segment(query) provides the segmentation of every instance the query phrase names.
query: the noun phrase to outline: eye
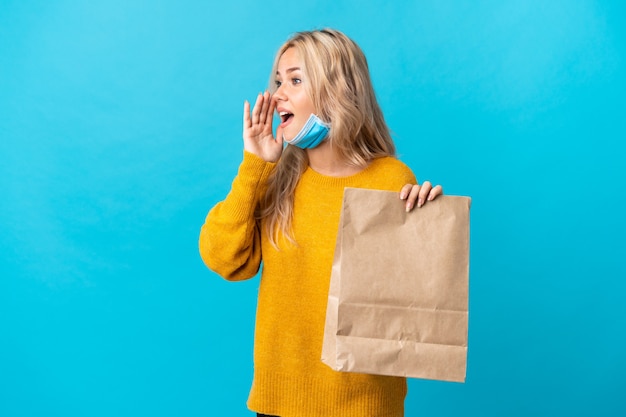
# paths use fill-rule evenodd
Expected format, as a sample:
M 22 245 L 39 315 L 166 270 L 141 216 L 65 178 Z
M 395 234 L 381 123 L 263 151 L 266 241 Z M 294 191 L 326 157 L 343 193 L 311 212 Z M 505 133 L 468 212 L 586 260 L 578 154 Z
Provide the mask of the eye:
M 302 82 L 302 80 L 298 78 L 295 78 L 295 77 L 291 79 L 292 83 L 293 84 L 295 85 L 303 83 Z
M 282 82 L 278 80 L 275 80 L 275 85 L 277 89 L 282 85 Z

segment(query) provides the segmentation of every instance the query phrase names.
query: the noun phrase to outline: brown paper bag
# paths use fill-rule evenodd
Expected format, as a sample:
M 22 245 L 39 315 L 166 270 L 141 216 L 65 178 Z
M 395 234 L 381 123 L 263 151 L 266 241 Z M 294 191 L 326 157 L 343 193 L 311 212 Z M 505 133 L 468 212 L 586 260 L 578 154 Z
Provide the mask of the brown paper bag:
M 341 371 L 465 382 L 468 330 L 469 215 L 470 197 L 442 196 L 407 214 L 396 192 L 346 188 L 331 277 L 322 353 L 322 361 L 335 370 Z

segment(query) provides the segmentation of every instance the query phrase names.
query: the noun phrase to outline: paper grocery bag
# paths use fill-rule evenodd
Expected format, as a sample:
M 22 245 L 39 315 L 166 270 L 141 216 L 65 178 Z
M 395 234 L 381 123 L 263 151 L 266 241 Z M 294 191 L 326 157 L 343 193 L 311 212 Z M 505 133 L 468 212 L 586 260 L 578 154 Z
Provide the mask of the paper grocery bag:
M 346 188 L 345 192 L 331 276 L 321 360 L 335 370 L 340 371 L 464 382 L 466 374 L 468 327 L 469 259 L 469 219 L 470 197 L 440 196 L 407 214 L 398 192 Z

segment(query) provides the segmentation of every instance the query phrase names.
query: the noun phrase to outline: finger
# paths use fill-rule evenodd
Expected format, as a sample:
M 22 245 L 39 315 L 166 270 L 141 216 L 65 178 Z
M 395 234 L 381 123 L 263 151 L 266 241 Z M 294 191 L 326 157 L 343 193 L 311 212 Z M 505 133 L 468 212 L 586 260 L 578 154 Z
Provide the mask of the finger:
M 259 122 L 261 123 L 265 123 L 267 119 L 268 109 L 270 105 L 269 100 L 269 94 L 267 91 L 261 96 L 262 98 L 262 104 L 261 109 L 259 115 Z
M 421 187 L 418 183 L 412 186 L 412 187 L 407 198 L 406 207 L 406 211 L 408 212 L 414 207 L 420 191 Z
M 430 181 L 425 181 L 422 185 L 420 190 L 418 196 L 417 204 L 418 208 L 423 206 L 432 188 L 432 185 Z
M 267 100 L 269 101 L 269 104 L 265 118 L 265 124 L 270 126 L 270 129 L 273 123 L 274 112 L 276 108 L 277 104 L 276 99 L 275 101 L 273 97 L 270 97 L 268 92 Z
M 251 126 L 250 111 L 250 103 L 246 100 L 244 101 L 243 118 L 243 126 L 244 130 L 250 127 Z
M 400 192 L 400 198 L 401 200 L 405 200 L 408 196 L 410 192 L 413 185 L 411 184 L 407 184 L 403 186 Z
M 258 124 L 259 120 L 259 115 L 262 107 L 263 101 L 263 97 L 261 93 L 259 93 L 252 111 L 252 124 Z
M 430 201 L 434 200 L 437 196 L 442 195 L 443 195 L 443 189 L 441 185 L 436 185 L 438 186 L 433 187 L 429 193 L 428 196 L 428 200 Z

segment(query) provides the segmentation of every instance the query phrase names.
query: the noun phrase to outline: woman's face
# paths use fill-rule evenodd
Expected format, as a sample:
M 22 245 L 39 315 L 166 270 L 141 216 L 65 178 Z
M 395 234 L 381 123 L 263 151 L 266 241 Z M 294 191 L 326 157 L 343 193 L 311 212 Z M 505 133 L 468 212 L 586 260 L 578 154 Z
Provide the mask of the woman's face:
M 283 130 L 284 138 L 289 141 L 294 138 L 302 128 L 311 114 L 316 112 L 313 103 L 308 94 L 305 86 L 308 81 L 303 71 L 304 65 L 296 49 L 292 47 L 284 52 L 279 60 L 275 76 L 275 80 L 277 89 L 274 94 L 276 102 L 276 110 L 280 117 L 281 121 L 280 126 Z

